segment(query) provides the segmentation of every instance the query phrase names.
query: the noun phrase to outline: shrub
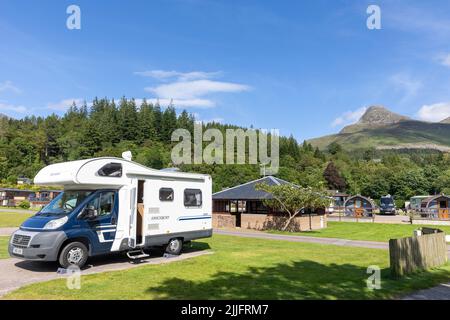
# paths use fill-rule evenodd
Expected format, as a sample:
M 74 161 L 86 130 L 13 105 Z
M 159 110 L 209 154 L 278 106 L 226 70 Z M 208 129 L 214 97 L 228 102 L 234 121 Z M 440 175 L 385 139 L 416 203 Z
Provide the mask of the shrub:
M 20 202 L 18 206 L 23 209 L 29 209 L 30 207 L 30 202 L 26 200 L 24 200 Z

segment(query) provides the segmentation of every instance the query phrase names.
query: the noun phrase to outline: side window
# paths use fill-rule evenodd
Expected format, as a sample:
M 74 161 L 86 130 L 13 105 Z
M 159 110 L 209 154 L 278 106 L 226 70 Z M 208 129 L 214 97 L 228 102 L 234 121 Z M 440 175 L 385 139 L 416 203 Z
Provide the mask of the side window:
M 109 163 L 104 166 L 98 171 L 98 175 L 100 176 L 107 177 L 121 177 L 122 175 L 122 165 L 119 163 Z
M 97 217 L 103 217 L 111 214 L 114 208 L 115 192 L 102 192 L 93 199 L 88 203 L 87 207 L 91 209 L 96 210 L 96 213 Z
M 100 194 L 99 207 L 98 216 L 103 216 L 110 215 L 112 212 L 114 207 L 115 193 L 113 192 L 104 192 Z
M 202 195 L 201 190 L 197 189 L 185 189 L 184 194 L 184 205 L 187 207 L 200 207 L 202 204 Z
M 173 201 L 174 199 L 174 193 L 173 189 L 169 188 L 161 188 L 159 191 L 159 197 L 160 201 Z

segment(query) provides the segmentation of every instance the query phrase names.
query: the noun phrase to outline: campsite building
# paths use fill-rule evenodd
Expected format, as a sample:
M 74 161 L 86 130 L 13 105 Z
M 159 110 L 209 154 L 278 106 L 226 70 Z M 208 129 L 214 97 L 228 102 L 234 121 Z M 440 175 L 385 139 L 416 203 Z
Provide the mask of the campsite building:
M 332 198 L 332 201 L 330 209 L 332 208 L 334 210 L 330 210 L 331 212 L 335 210 L 337 210 L 339 211 L 344 209 L 345 202 L 350 196 L 349 194 L 335 190 L 331 190 L 329 193 L 331 198 Z
M 61 192 L 61 190 L 29 190 L 14 188 L 0 188 L 0 206 L 11 206 L 9 207 L 17 206 L 23 201 L 29 201 L 32 208 L 41 208 L 47 204 Z
M 272 198 L 271 194 L 260 190 L 256 190 L 256 184 L 265 183 L 271 186 L 276 185 L 290 184 L 290 182 L 271 176 L 266 176 L 213 194 L 213 226 L 218 228 L 225 227 L 233 228 L 237 227 L 260 230 L 275 227 L 276 223 L 281 223 L 284 213 L 273 209 L 266 206 L 263 200 Z M 325 212 L 325 207 L 317 212 L 305 213 L 298 216 L 293 223 L 293 228 L 299 230 L 321 229 L 327 227 Z

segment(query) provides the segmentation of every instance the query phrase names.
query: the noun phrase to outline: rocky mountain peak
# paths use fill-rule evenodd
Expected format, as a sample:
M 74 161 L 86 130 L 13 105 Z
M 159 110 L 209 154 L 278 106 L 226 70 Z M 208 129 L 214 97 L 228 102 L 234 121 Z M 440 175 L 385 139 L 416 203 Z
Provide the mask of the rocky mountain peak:
M 393 112 L 382 106 L 370 106 L 363 115 L 358 122 L 358 124 L 377 124 L 375 125 L 382 124 L 390 124 L 397 123 L 401 121 L 410 120 L 410 118 Z

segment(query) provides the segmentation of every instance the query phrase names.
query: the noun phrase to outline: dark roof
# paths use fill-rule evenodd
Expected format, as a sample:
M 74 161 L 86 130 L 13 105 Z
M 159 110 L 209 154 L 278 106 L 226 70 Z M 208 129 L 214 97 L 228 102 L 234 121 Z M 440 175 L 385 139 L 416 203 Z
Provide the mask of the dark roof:
M 371 198 L 360 195 L 355 195 L 350 197 L 345 201 L 344 206 L 347 207 L 347 205 L 351 200 L 356 199 L 362 199 L 368 201 L 371 205 L 372 207 L 376 207 L 375 203 Z
M 265 183 L 271 186 L 275 185 L 290 184 L 291 183 L 281 179 L 271 176 L 267 176 L 262 178 L 245 183 L 213 194 L 213 200 L 251 200 L 270 199 L 272 196 L 268 193 L 264 191 L 256 190 L 254 185 L 261 183 Z
M 433 200 L 437 200 L 441 198 L 443 198 L 450 199 L 450 196 L 449 196 L 443 194 L 439 195 L 429 196 L 429 197 L 422 200 L 421 203 L 426 204 L 428 206 Z

